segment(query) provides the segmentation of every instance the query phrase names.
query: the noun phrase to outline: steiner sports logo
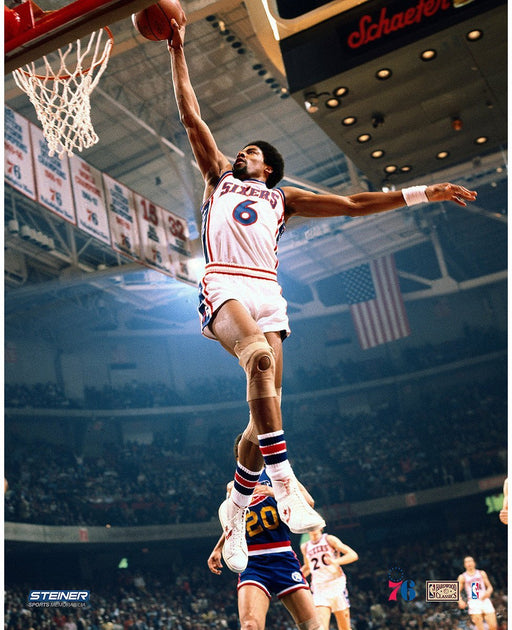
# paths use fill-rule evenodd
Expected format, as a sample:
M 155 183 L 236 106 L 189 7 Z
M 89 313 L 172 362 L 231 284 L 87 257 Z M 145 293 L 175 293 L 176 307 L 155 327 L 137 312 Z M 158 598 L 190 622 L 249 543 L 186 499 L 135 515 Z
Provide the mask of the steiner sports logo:
M 29 594 L 28 603 L 52 602 L 89 602 L 90 591 L 66 590 L 32 590 Z
M 426 602 L 455 602 L 459 601 L 459 584 L 457 580 L 451 581 L 431 580 L 433 581 L 426 581 Z

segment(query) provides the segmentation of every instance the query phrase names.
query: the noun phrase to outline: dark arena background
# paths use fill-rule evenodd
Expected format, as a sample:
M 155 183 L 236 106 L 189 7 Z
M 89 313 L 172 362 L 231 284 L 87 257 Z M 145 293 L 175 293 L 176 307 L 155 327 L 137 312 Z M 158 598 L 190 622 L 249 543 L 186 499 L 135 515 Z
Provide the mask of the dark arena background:
M 276 145 L 285 158 L 285 184 L 343 195 L 449 181 L 479 192 L 476 201 L 464 208 L 449 202 L 419 205 L 358 219 L 291 220 L 279 244 L 279 278 L 288 306 L 292 335 L 284 342 L 283 417 L 291 463 L 328 524 L 326 530 L 357 551 L 360 560 L 346 567 L 353 630 L 471 630 L 469 615 L 452 601 L 427 601 L 427 581 L 456 581 L 468 554 L 490 577 L 499 630 L 507 626 L 507 525 L 499 520 L 507 468 L 507 3 L 499 0 L 379 1 L 183 0 L 187 23 L 185 51 L 202 112 L 222 151 L 232 157 L 247 142 L 261 137 Z M 244 371 L 219 345 L 200 336 L 196 285 L 201 276 L 200 213 L 203 185 L 175 106 L 166 43 L 145 41 L 134 29 L 129 15 L 151 2 L 78 1 L 80 17 L 45 27 L 50 37 L 22 32 L 6 42 L 5 107 L 5 274 L 4 469 L 7 484 L 4 507 L 4 621 L 6 630 L 197 630 L 238 628 L 235 573 L 210 574 L 206 561 L 222 530 L 216 513 L 235 470 L 231 443 L 248 422 Z M 49 156 L 34 107 L 13 79 L 13 69 L 50 52 L 62 30 L 71 41 L 108 24 L 115 40 L 108 66 L 91 96 L 91 118 L 100 141 L 72 157 Z M 358 307 L 379 283 L 373 265 L 385 260 L 394 267 L 401 332 L 369 340 L 368 331 L 378 324 L 358 319 Z M 68 590 L 89 591 L 87 606 L 29 606 L 30 591 Z M 294 626 L 284 607 L 273 600 L 267 618 L 267 630 L 287 630 Z M 40 0 L 41 11 L 61 11 L 66 1 Z M 14 11 L 27 4 L 11 0 L 6 4 Z M 391 590 L 398 577 L 407 588 Z M 298 555 L 301 538 L 291 538 Z

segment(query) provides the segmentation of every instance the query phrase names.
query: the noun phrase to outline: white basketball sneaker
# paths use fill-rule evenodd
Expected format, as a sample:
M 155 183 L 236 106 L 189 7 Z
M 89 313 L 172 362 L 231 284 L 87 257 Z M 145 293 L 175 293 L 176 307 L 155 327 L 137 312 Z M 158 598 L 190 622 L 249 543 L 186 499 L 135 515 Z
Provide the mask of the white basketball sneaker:
M 276 499 L 278 504 L 278 510 L 281 520 L 288 525 L 289 529 L 294 533 L 301 534 L 325 527 L 325 521 L 307 502 L 299 487 L 296 477 L 292 476 L 281 481 L 272 481 Z
M 248 549 L 245 534 L 246 530 L 245 523 L 247 508 L 240 508 L 227 498 L 219 507 L 218 514 L 225 536 L 224 544 L 222 550 L 222 555 L 227 567 L 232 571 L 236 573 L 240 573 L 246 569 L 248 561 Z

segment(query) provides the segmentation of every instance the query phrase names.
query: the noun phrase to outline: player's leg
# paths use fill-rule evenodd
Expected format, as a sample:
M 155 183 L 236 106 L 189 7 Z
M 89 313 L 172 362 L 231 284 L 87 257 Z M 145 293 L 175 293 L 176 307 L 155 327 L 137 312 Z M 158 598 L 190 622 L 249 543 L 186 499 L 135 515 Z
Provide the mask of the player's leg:
M 265 626 L 266 615 L 268 610 L 270 601 L 268 595 L 260 588 L 251 584 L 247 584 L 241 586 L 238 590 L 238 605 L 241 630 L 264 630 Z
M 318 618 L 316 609 L 309 589 L 300 589 L 282 597 L 281 601 L 290 613 L 299 630 L 323 630 Z
M 253 490 L 258 480 L 262 467 L 261 454 L 257 445 L 252 446 L 243 442 L 239 447 L 239 456 L 236 469 L 234 485 L 230 496 L 225 506 L 225 512 L 219 514 L 226 538 L 223 550 L 223 557 L 229 569 L 235 572 L 241 572 L 246 568 L 248 559 L 245 535 L 245 511 L 250 502 Z M 260 360 L 266 379 L 267 398 L 263 399 L 256 412 L 264 416 L 271 431 L 281 427 L 281 418 L 278 399 L 275 395 L 274 375 L 272 350 L 258 326 L 244 306 L 236 300 L 228 300 L 219 307 L 210 326 L 217 339 L 228 352 L 237 357 L 236 346 L 245 340 L 260 339 Z M 257 363 L 253 368 L 258 369 Z M 253 410 L 249 402 L 252 415 Z M 260 423 L 259 416 L 256 423 Z
M 477 630 L 484 630 L 484 624 L 483 615 L 481 614 L 471 614 L 470 617 L 473 624 Z
M 350 609 L 348 608 L 344 610 L 334 611 L 334 615 L 336 619 L 339 630 L 350 630 L 351 626 L 350 625 Z
M 261 466 L 261 460 L 256 457 L 257 450 L 246 443 L 259 444 L 269 476 L 272 480 L 280 514 L 293 532 L 302 533 L 325 525 L 324 521 L 305 501 L 300 491 L 288 459 L 283 431 L 279 397 L 283 366 L 281 337 L 279 332 L 268 332 L 263 334 L 245 307 L 237 300 L 228 300 L 219 308 L 211 325 L 212 330 L 217 338 L 228 351 L 237 356 L 247 375 L 247 397 L 250 409 L 250 422 L 240 446 L 241 477 L 244 488 L 236 488 L 250 497 L 252 493 L 251 484 Z M 243 497 L 234 492 L 232 496 L 233 501 L 243 508 Z
M 240 460 L 255 469 L 263 468 L 264 462 L 259 445 L 258 437 L 259 431 L 251 412 L 249 422 L 243 434 L 239 444 L 239 454 Z M 265 336 L 274 353 L 275 367 L 274 382 L 276 390 L 276 394 L 280 405 L 281 401 L 282 377 L 282 367 L 283 363 L 282 354 L 282 343 L 280 333 L 266 332 Z
M 330 625 L 331 611 L 330 607 L 324 606 L 316 606 L 317 617 L 321 625 L 322 630 L 329 630 Z
M 497 622 L 496 613 L 494 612 L 490 613 L 488 612 L 483 615 L 486 622 L 487 622 L 488 628 L 490 630 L 497 630 Z

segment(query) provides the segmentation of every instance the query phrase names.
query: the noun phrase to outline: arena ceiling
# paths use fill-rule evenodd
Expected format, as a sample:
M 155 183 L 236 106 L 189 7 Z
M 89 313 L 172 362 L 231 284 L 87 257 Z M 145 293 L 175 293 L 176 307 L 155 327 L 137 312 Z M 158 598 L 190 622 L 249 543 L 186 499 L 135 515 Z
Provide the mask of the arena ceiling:
M 297 89 L 292 87 L 261 2 L 182 0 L 188 17 L 186 53 L 203 114 L 224 153 L 232 157 L 243 144 L 257 138 L 268 139 L 280 149 L 286 159 L 286 183 L 343 194 L 369 189 L 451 180 L 479 190 L 478 202 L 465 209 L 446 204 L 413 208 L 365 219 L 291 223 L 280 245 L 280 269 L 294 317 L 321 315 L 347 306 L 336 302 L 335 291 L 326 300 L 324 287 L 334 285 L 341 271 L 384 253 L 395 253 L 405 300 L 452 292 L 506 279 L 507 261 L 507 33 L 507 4 L 503 2 L 466 2 L 467 19 L 458 18 L 445 27 L 332 75 L 319 64 L 318 81 Z M 40 334 L 55 335 L 55 323 L 71 333 L 78 322 L 91 329 L 122 333 L 196 330 L 195 289 L 124 259 L 6 187 L 6 225 L 13 216 L 56 236 L 57 248 L 49 252 L 6 229 L 5 246 L 6 288 L 6 324 L 21 330 L 36 327 Z M 86 161 L 160 205 L 188 219 L 198 256 L 197 230 L 203 185 L 177 114 L 170 79 L 169 58 L 165 43 L 146 42 L 135 32 L 129 17 L 110 25 L 116 38 L 112 58 L 92 97 L 92 118 L 100 143 L 81 154 Z M 280 27 L 287 36 L 304 37 L 304 29 L 317 29 L 335 14 L 376 3 L 341 0 L 328 3 L 319 13 Z M 34 108 L 8 73 L 5 78 L 5 104 L 35 123 Z M 349 90 L 337 109 L 325 108 L 326 95 L 342 84 Z M 60 0 L 41 0 L 38 5 L 46 11 L 66 4 Z M 304 100 L 318 94 L 318 112 L 306 111 Z M 393 70 L 390 80 L 378 81 L 374 74 L 383 67 Z M 425 49 L 436 50 L 435 58 L 427 63 L 418 58 Z M 369 148 L 385 151 L 385 161 L 371 158 Z M 467 32 L 482 29 L 481 40 L 468 41 Z M 348 115 L 358 119 L 352 127 L 341 124 Z M 357 142 L 363 132 L 373 136 L 369 143 Z M 396 163 L 398 171 L 386 174 L 384 166 Z M 443 149 L 450 154 L 443 161 L 434 157 Z M 453 118 L 461 120 L 461 129 L 454 129 Z M 485 144 L 474 143 L 477 137 L 487 137 Z

